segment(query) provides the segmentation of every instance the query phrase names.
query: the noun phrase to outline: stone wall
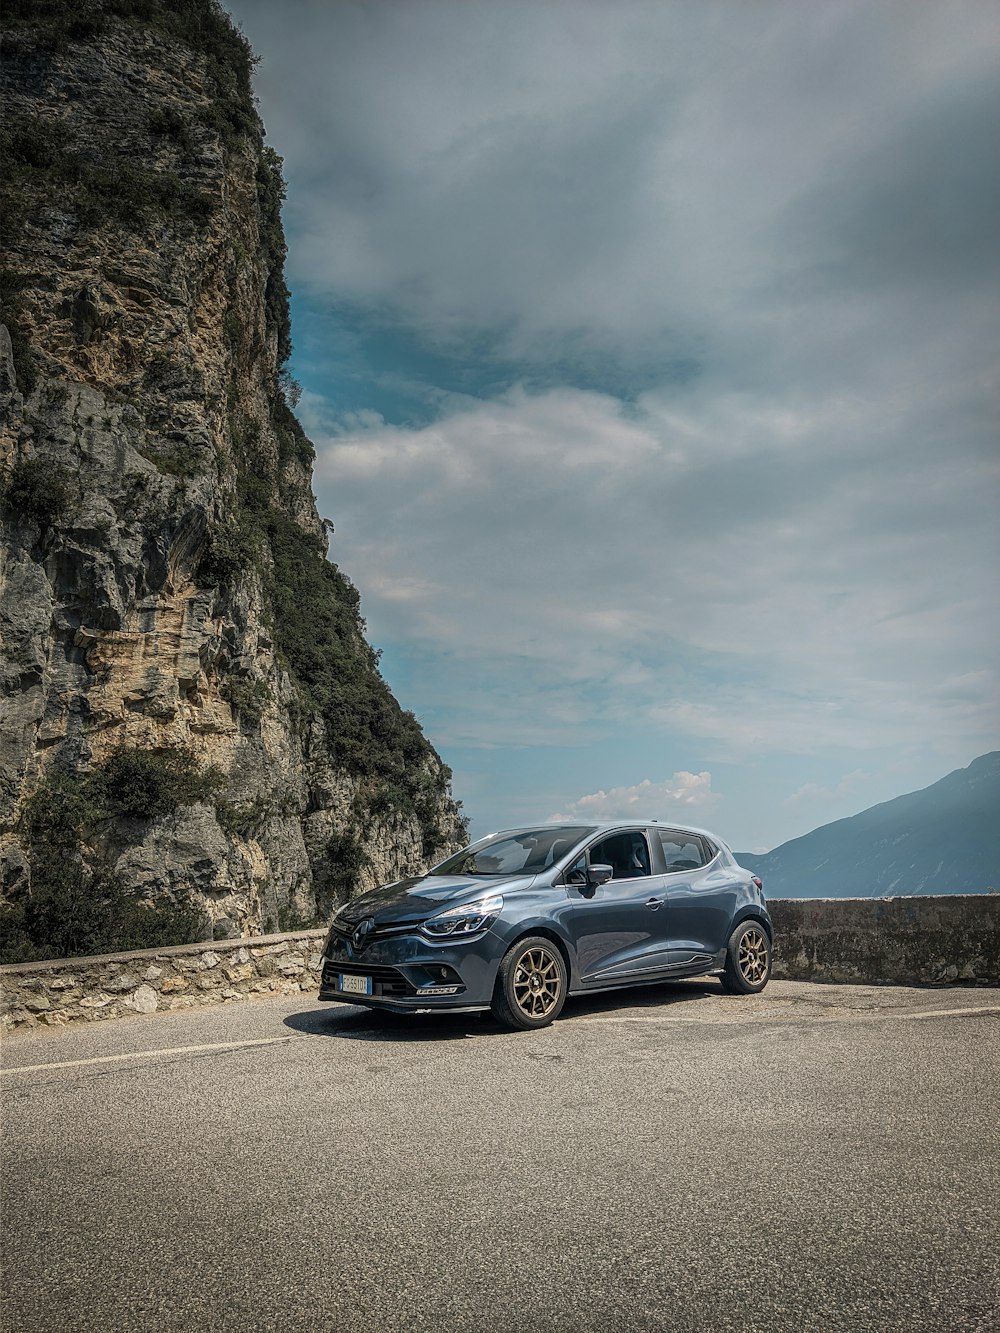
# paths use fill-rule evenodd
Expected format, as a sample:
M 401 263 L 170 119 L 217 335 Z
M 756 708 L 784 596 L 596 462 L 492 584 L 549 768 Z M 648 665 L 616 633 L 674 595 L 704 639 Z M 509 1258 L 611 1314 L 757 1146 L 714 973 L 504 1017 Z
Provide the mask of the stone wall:
M 83 958 L 13 965 L 0 968 L 0 1023 L 4 1030 L 44 1023 L 54 1027 L 77 1021 L 99 1021 L 273 994 L 317 993 L 319 981 L 320 951 L 325 930 L 309 931 Z
M 323 929 L 86 958 L 0 967 L 0 1024 L 6 1029 L 108 1019 L 249 999 L 259 995 L 317 993 Z M 840 983 L 928 985 L 969 984 L 1000 985 L 1000 894 L 867 900 L 775 900 L 769 904 L 775 927 L 775 978 Z
M 1000 985 L 1000 895 L 981 894 L 870 899 L 786 899 L 769 902 L 775 933 L 775 978 L 842 983 L 926 985 L 961 984 Z

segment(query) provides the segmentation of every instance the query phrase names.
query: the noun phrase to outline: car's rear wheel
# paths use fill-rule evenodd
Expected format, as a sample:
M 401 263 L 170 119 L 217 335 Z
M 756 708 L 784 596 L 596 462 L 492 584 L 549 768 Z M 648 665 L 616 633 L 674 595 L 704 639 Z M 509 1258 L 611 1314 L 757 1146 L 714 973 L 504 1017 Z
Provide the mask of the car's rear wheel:
M 566 967 L 559 949 L 553 942 L 543 937 L 528 937 L 515 943 L 502 959 L 498 971 L 491 1008 L 494 1017 L 505 1026 L 523 1030 L 545 1027 L 557 1017 L 565 1001 L 567 986 Z
M 725 990 L 732 994 L 749 994 L 758 993 L 764 989 L 770 977 L 772 956 L 771 943 L 764 926 L 755 920 L 741 922 L 731 936 L 728 944 L 725 968 L 720 980 Z

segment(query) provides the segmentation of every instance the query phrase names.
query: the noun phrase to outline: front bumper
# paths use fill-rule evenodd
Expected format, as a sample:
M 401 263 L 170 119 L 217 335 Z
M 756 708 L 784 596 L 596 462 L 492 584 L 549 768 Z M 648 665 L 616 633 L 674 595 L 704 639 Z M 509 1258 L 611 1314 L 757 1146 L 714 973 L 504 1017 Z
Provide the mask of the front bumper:
M 335 936 L 327 942 L 321 965 L 319 1000 L 355 1004 L 398 1012 L 484 1010 L 490 1005 L 503 944 L 488 930 L 478 937 L 455 944 L 452 940 L 430 941 L 417 932 L 373 940 L 357 951 L 348 938 Z M 367 990 L 346 989 L 351 984 L 367 983 Z

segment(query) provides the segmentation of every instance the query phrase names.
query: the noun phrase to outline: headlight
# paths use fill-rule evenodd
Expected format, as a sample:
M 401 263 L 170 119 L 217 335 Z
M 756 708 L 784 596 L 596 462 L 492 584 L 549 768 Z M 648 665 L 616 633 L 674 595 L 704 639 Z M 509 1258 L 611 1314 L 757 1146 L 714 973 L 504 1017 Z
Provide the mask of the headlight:
M 436 915 L 422 924 L 421 930 L 431 937 L 452 937 L 473 935 L 486 929 L 495 921 L 503 906 L 503 897 L 498 893 L 465 904 L 451 908 Z

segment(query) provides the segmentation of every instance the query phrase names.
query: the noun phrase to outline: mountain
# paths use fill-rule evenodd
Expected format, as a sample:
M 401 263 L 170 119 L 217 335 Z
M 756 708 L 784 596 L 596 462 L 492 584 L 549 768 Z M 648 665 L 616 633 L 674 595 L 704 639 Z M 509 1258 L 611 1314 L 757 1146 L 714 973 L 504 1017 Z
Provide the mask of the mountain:
M 926 788 L 869 808 L 854 816 L 821 827 L 760 856 L 741 852 L 736 859 L 762 877 L 768 897 L 852 897 L 983 892 L 1000 888 L 1000 752 L 990 752 Z
M 0 285 L 0 913 L 7 959 L 167 942 L 164 936 L 219 937 L 311 923 L 352 892 L 422 868 L 463 841 L 464 822 L 450 793 L 450 772 L 381 678 L 352 583 L 326 556 L 327 532 L 310 489 L 314 451 L 294 414 L 280 158 L 266 145 L 252 90 L 253 52 L 214 0 L 9 0 L 5 7 L 1 129 L 4 257 Z

